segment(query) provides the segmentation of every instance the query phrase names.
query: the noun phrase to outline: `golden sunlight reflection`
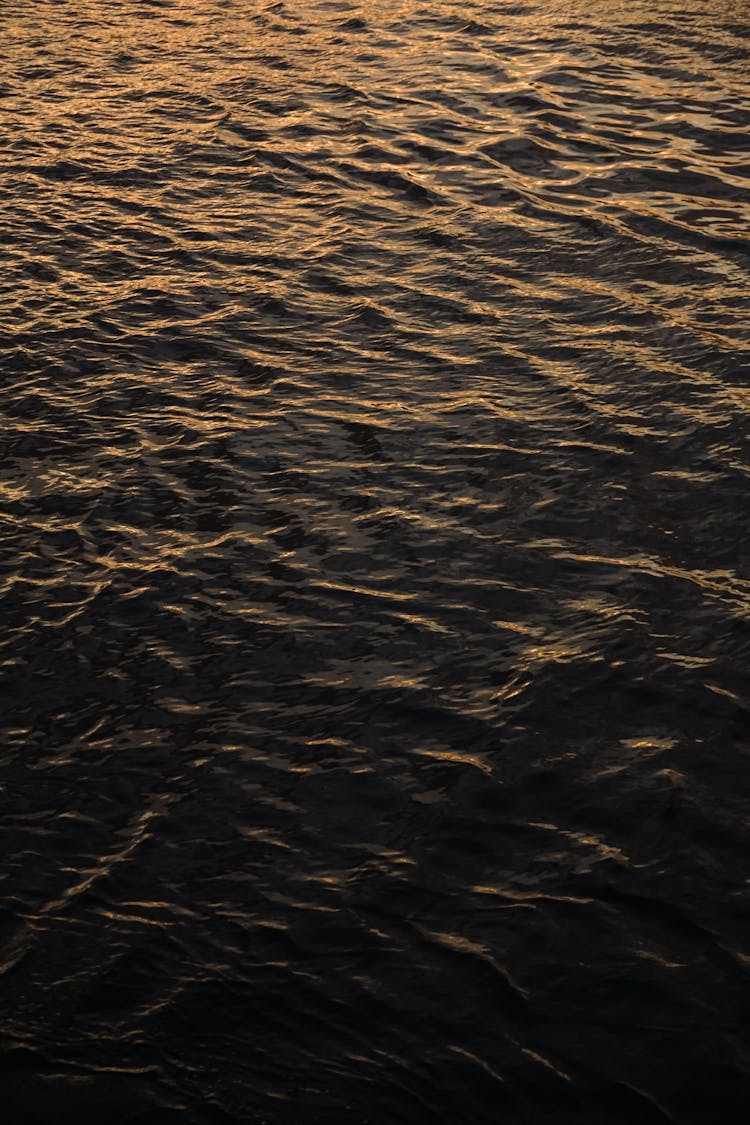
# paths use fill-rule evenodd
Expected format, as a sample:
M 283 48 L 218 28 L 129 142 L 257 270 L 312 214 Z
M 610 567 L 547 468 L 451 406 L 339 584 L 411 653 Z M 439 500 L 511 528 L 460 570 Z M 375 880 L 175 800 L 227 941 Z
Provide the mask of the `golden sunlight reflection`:
M 750 70 L 746 5 L 739 0 L 496 0 L 4 0 L 3 11 L 0 330 L 2 334 L 0 732 L 3 868 L 0 890 L 3 1103 L 8 1122 L 155 1125 L 365 1123 L 373 1125 L 537 1125 L 746 1122 L 750 1078 L 738 968 L 745 973 L 748 552 L 748 282 Z

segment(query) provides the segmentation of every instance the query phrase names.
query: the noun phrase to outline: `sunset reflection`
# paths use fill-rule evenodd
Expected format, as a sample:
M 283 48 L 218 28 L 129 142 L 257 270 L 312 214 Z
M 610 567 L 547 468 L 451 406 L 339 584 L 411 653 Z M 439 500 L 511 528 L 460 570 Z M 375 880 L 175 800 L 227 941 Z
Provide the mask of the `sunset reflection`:
M 0 785 L 5 804 L 0 936 L 6 1117 L 14 1125 L 220 1125 L 542 1125 L 745 1124 L 749 1092 L 738 975 L 746 961 L 743 767 L 747 738 L 748 241 L 750 194 L 747 9 L 738 2 L 530 3 L 292 0 L 5 0 L 1 118 L 3 414 L 0 498 L 4 541 Z

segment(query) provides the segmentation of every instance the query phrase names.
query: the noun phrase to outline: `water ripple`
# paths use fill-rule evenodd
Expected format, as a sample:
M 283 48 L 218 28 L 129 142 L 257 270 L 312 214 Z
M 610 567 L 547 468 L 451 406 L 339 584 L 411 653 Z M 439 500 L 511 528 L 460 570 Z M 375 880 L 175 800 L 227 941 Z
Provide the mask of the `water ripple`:
M 745 1121 L 750 1065 L 744 1033 L 749 950 L 744 767 L 747 739 L 750 594 L 748 518 L 749 28 L 740 2 L 523 4 L 232 0 L 9 1 L 0 16 L 6 46 L 0 106 L 8 140 L 0 156 L 4 383 L 0 473 L 3 853 L 0 960 L 5 995 L 0 1064 L 13 1120 L 230 1123 L 599 1123 Z

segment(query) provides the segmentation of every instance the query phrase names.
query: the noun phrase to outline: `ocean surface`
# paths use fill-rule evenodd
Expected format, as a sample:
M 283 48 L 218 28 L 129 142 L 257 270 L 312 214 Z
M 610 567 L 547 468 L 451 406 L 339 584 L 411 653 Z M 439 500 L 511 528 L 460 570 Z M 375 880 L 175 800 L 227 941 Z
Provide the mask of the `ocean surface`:
M 750 17 L 745 0 L 522 0 L 371 0 L 366 4 L 319 0 L 5 0 L 0 11 L 0 412 L 0 731 L 0 1096 L 7 1125 L 746 1125 L 750 1090 Z

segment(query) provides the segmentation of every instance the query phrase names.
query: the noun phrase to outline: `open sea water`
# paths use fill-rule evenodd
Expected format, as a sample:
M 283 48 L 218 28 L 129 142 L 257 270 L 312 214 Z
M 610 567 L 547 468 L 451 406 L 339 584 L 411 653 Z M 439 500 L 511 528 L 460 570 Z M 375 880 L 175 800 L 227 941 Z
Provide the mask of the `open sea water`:
M 750 425 L 750 17 L 745 0 L 368 0 L 5 0 L 0 11 L 0 509 L 0 811 L 0 1096 L 7 1125 L 746 1125 L 750 1104 Z

